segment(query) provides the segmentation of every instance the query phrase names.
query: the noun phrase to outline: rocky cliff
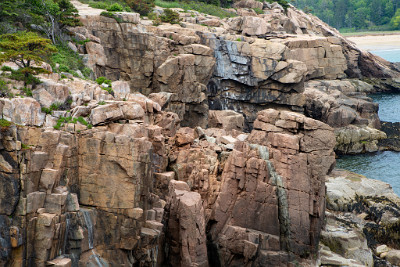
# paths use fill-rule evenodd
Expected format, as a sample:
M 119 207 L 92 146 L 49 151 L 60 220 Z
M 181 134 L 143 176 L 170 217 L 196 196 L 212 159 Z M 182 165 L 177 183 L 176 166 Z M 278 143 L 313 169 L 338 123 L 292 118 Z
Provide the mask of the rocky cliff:
M 398 90 L 399 86 L 399 72 L 395 65 L 357 48 L 335 30 L 316 18 L 292 7 L 286 11 L 276 4 L 263 6 L 263 14 L 257 15 L 252 8 L 259 5 L 253 1 L 240 1 L 238 5 L 237 17 L 222 19 L 207 15 L 177 9 L 182 20 L 181 24 L 153 26 L 152 21 L 142 19 L 136 14 L 120 13 L 118 22 L 112 18 L 87 15 L 82 18 L 84 27 L 72 29 L 78 38 L 92 40 L 79 50 L 87 56 L 88 64 L 94 68 L 96 75 L 129 81 L 132 89 L 147 95 L 157 92 L 169 92 L 164 109 L 179 114 L 183 126 L 207 126 L 208 110 L 233 110 L 245 116 L 245 131 L 249 132 L 256 117 L 257 112 L 266 108 L 280 106 L 302 113 L 324 122 L 337 129 L 338 143 L 336 150 L 342 153 L 354 153 L 376 151 L 378 140 L 386 136 L 375 129 L 379 129 L 378 109 L 365 94 L 379 90 Z M 363 83 L 360 79 L 374 80 L 374 85 Z
M 278 5 L 243 0 L 238 4 L 237 17 L 222 20 L 211 16 L 180 10 L 182 21 L 179 25 L 162 24 L 158 26 L 134 13 L 116 13 L 118 20 L 85 12 L 81 19 L 84 26 L 70 29 L 72 35 L 85 44 L 69 44 L 82 53 L 96 77 L 105 76 L 113 80 L 111 93 L 95 83 L 77 78 L 63 79 L 57 74 L 41 75 L 42 83 L 34 89 L 32 97 L 0 98 L 1 119 L 11 121 L 0 128 L 0 265 L 11 266 L 294 266 L 299 262 L 305 266 L 315 266 L 319 261 L 318 250 L 325 213 L 325 179 L 335 166 L 334 149 L 347 153 L 377 150 L 377 140 L 386 137 L 377 129 L 380 124 L 376 107 L 365 94 L 375 87 L 357 79 L 364 78 L 385 78 L 395 84 L 399 74 L 392 64 L 358 49 L 321 21 L 292 7 L 286 11 Z M 46 114 L 41 110 L 55 102 L 63 102 L 67 108 Z M 257 15 L 251 7 L 262 4 L 263 14 Z

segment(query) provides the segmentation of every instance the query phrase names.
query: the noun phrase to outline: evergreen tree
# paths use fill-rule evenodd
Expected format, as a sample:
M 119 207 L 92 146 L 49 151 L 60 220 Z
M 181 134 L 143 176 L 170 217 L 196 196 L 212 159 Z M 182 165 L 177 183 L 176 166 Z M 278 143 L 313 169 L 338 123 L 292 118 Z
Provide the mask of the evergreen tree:
M 2 52 L 0 55 L 0 64 L 10 61 L 20 67 L 20 72 L 24 74 L 25 78 L 25 82 L 35 74 L 46 72 L 46 70 L 40 67 L 44 60 L 57 51 L 57 49 L 52 45 L 50 40 L 41 37 L 36 33 L 24 31 L 12 34 L 8 34 L 0 35 L 0 51 Z M 37 67 L 32 67 L 34 62 Z

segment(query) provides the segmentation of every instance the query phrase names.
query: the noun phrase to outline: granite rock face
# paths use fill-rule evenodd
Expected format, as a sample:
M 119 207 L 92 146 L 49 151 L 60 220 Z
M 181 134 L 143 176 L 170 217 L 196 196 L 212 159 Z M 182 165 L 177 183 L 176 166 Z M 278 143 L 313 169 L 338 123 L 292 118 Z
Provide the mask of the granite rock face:
M 234 127 L 212 128 L 208 129 L 181 127 L 170 119 L 178 115 L 154 109 L 155 102 L 144 98 L 151 108 L 141 112 L 142 117 L 132 121 L 123 117 L 113 120 L 104 120 L 103 125 L 77 131 L 43 128 L 12 126 L 2 129 L 1 173 L 2 177 L 0 235 L 3 245 L 1 263 L 16 265 L 20 264 L 76 266 L 95 264 L 118 266 L 137 262 L 144 266 L 166 263 L 184 266 L 211 266 L 218 262 L 223 266 L 236 265 L 285 266 L 298 257 L 303 257 L 316 251 L 323 216 L 324 202 L 324 178 L 334 161 L 333 153 L 334 139 L 333 130 L 327 125 L 296 113 L 269 109 L 259 113 L 256 128 L 249 136 L 239 131 L 237 125 L 238 114 L 234 114 Z M 298 168 L 302 169 L 300 176 L 292 174 Z M 321 133 L 325 137 L 322 141 L 317 138 Z
M 376 89 L 362 82 L 343 78 L 375 77 L 390 80 L 399 75 L 393 65 L 358 49 L 321 21 L 292 7 L 285 12 L 281 5 L 244 0 L 237 3 L 236 17 L 223 19 L 198 13 L 180 12 L 180 25 L 162 24 L 158 26 L 134 13 L 116 12 L 117 20 L 102 16 L 77 2 L 83 26 L 69 29 L 77 40 L 91 40 L 76 47 L 96 76 L 105 76 L 113 81 L 111 87 L 78 78 L 64 79 L 54 73 L 39 76 L 43 83 L 32 91 L 32 97 L 0 98 L 0 110 L 6 123 L 0 127 L 0 265 L 16 266 L 293 266 L 297 262 L 305 266 L 315 266 L 319 260 L 309 256 L 317 254 L 321 237 L 341 243 L 339 249 L 326 241 L 324 253 L 327 265 L 347 257 L 349 263 L 371 265 L 371 244 L 387 242 L 382 230 L 392 228 L 390 238 L 395 238 L 397 205 L 390 211 L 380 208 L 376 199 L 372 196 L 373 208 L 354 197 L 328 191 L 328 207 L 333 209 L 344 206 L 361 210 L 372 218 L 364 227 L 364 237 L 359 231 L 348 229 L 355 242 L 345 243 L 341 234 L 333 234 L 340 223 L 320 234 L 324 223 L 326 194 L 325 180 L 335 165 L 334 149 L 348 153 L 374 150 L 383 134 L 378 130 L 377 108 L 364 94 Z M 53 103 L 60 103 L 59 109 L 44 113 Z M 258 15 L 250 8 L 260 8 L 264 13 Z M 396 250 L 388 258 L 396 260 Z
M 229 109 L 243 114 L 245 119 L 245 130 L 250 132 L 257 112 L 265 109 L 265 105 L 280 105 L 288 107 L 294 111 L 305 111 L 307 102 L 303 94 L 305 88 L 303 82 L 312 79 L 333 79 L 372 77 L 391 79 L 400 76 L 394 65 L 357 48 L 338 33 L 317 18 L 291 7 L 286 12 L 277 4 L 272 5 L 249 1 L 236 2 L 238 16 L 221 20 L 208 28 L 202 25 L 207 21 L 218 21 L 216 17 L 198 14 L 193 17 L 191 12 L 178 12 L 183 22 L 179 25 L 163 24 L 157 27 L 151 26 L 151 21 L 142 19 L 132 24 L 126 20 L 119 24 L 112 18 L 86 15 L 82 17 L 83 27 L 72 29 L 73 33 L 96 37 L 97 41 L 86 43 L 86 54 L 96 62 L 91 63 L 96 76 L 105 76 L 113 80 L 125 80 L 129 82 L 132 90 L 148 95 L 152 93 L 163 92 L 171 93 L 170 99 L 164 110 L 177 113 L 185 126 L 206 126 L 208 110 L 224 110 Z M 264 13 L 258 15 L 253 12 L 254 7 L 262 9 Z

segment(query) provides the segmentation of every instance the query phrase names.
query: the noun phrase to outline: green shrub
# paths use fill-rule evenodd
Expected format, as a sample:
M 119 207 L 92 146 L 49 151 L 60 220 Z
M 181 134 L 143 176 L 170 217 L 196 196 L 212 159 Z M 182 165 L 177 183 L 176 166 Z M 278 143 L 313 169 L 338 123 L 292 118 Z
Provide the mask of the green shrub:
M 62 105 L 62 103 L 56 102 L 54 103 L 52 103 L 49 108 L 43 107 L 42 106 L 41 111 L 47 114 L 52 114 L 52 111 L 55 110 L 59 110 Z
M 29 145 L 27 145 L 23 143 L 21 143 L 21 148 L 24 149 L 29 149 L 32 147 Z
M 258 14 L 263 14 L 264 13 L 262 9 L 257 8 L 253 8 L 254 11 Z
M 115 3 L 113 4 L 107 8 L 107 11 L 121 12 L 124 11 L 124 7 L 117 3 Z
M 99 100 L 98 105 L 105 105 L 107 103 L 104 101 L 100 101 Z
M 90 68 L 86 67 L 84 67 L 83 70 L 81 69 L 82 74 L 86 77 L 89 78 L 92 72 L 92 70 Z
M 1 71 L 13 71 L 13 69 L 11 67 L 7 66 L 2 66 Z
M 109 6 L 110 5 L 104 2 L 99 2 L 95 1 L 97 2 L 91 2 L 90 1 L 89 6 L 93 8 L 103 9 L 107 9 Z
M 0 127 L 8 127 L 12 124 L 11 122 L 6 120 L 7 119 L 1 118 L 0 121 Z
M 89 124 L 83 117 L 79 116 L 77 119 L 77 121 L 81 123 L 83 125 L 88 126 Z
M 126 0 L 126 2 L 130 8 L 134 11 L 139 13 L 140 15 L 145 16 L 152 11 L 152 10 L 155 5 L 155 0 Z
M 87 67 L 84 65 L 82 57 L 71 49 L 69 47 L 61 45 L 57 45 L 58 53 L 53 55 L 50 60 L 50 64 L 52 67 L 54 71 L 56 64 L 59 64 L 60 66 L 58 70 L 62 72 L 69 72 L 73 71 L 80 70 L 87 79 L 90 75 L 90 70 L 88 75 Z
M 11 71 L 11 75 L 8 77 L 11 79 L 19 81 L 24 81 L 25 85 L 36 85 L 41 83 L 40 79 L 34 76 L 33 73 L 35 73 L 35 70 L 31 68 L 25 68 L 23 69 L 13 70 Z
M 100 76 L 102 77 L 98 77 L 96 80 L 96 82 L 100 85 L 104 84 L 102 83 L 106 84 L 111 87 L 111 80 L 104 78 L 106 77 Z
M 174 24 L 178 24 L 181 20 L 178 13 L 174 11 L 171 9 L 168 8 L 164 10 L 164 14 L 161 15 L 160 18 L 162 22 L 164 22 Z
M 24 92 L 26 96 L 31 97 L 33 96 L 32 90 L 26 87 L 22 88 L 22 89 Z
M 62 64 L 60 64 L 59 68 L 58 68 L 60 72 L 70 72 L 70 71 L 69 67 L 66 66 Z
M 80 45 L 84 45 L 92 40 L 88 39 L 85 39 L 85 40 L 76 41 L 74 42 Z
M 154 13 L 156 12 L 151 12 L 149 13 L 148 13 L 147 17 L 149 18 L 147 19 L 153 20 L 157 18 L 158 18 L 158 14 Z
M 120 23 L 121 22 L 123 21 L 112 13 L 113 12 L 106 11 L 104 11 L 99 15 L 115 19 L 116 21 Z
M 0 97 L 9 97 L 10 95 L 10 91 L 8 87 L 6 82 L 4 80 L 0 79 Z

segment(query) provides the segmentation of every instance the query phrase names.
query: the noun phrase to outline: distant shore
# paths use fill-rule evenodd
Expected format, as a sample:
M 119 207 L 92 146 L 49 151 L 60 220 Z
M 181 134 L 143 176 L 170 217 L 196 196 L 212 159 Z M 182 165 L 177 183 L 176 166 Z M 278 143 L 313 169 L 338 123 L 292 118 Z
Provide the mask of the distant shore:
M 347 39 L 353 42 L 360 48 L 366 50 L 395 50 L 400 49 L 400 32 L 395 32 L 397 33 L 389 34 L 375 35 L 353 36 L 345 36 L 346 38 Z
M 378 36 L 395 35 L 400 35 L 400 31 L 368 31 L 364 32 L 357 32 L 345 33 L 341 33 L 343 36 L 348 37 L 356 37 L 373 36 Z

